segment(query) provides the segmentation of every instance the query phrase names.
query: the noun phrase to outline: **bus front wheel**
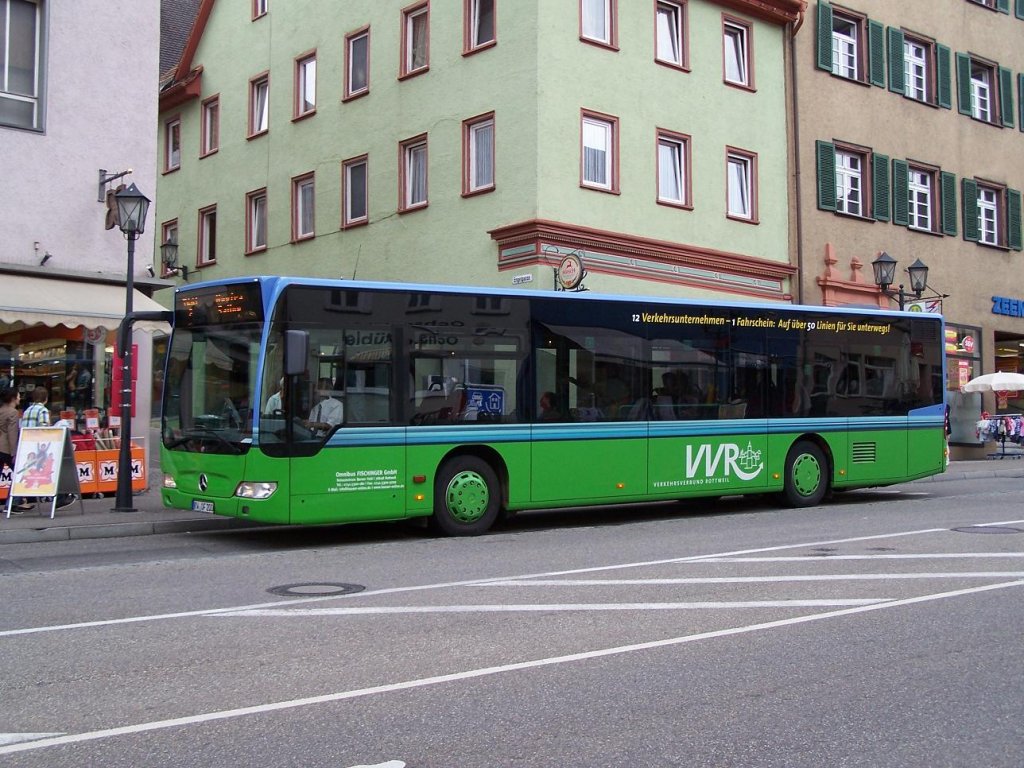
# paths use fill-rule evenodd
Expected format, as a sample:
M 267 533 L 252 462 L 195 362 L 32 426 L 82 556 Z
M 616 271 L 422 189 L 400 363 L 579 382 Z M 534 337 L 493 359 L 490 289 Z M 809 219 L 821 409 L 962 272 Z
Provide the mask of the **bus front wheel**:
M 454 536 L 469 536 L 482 534 L 490 528 L 497 518 L 500 510 L 500 491 L 496 474 L 489 464 L 477 457 L 467 456 L 453 459 L 442 466 L 437 475 L 435 483 L 434 511 L 430 521 L 434 530 L 445 535 Z
M 790 449 L 786 460 L 783 497 L 790 507 L 806 507 L 818 505 L 824 497 L 828 489 L 828 462 L 821 448 L 811 441 L 799 441 Z

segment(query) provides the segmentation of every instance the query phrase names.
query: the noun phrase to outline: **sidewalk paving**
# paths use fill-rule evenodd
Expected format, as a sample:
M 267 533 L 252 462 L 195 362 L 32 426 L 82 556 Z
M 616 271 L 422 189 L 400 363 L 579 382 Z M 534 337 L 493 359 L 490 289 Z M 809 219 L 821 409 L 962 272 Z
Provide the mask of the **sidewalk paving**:
M 37 504 L 35 509 L 8 518 L 0 511 L 0 545 L 6 544 L 117 537 L 186 532 L 198 532 L 265 527 L 262 523 L 167 508 L 163 506 L 158 484 L 154 484 L 150 489 L 133 497 L 134 512 L 114 512 L 115 498 L 87 499 L 56 511 L 54 519 L 49 518 L 49 505 Z M 1018 455 L 1001 459 L 953 462 L 944 474 L 911 482 L 922 483 L 998 477 L 1024 477 L 1024 460 Z M 157 472 L 150 482 L 160 479 Z

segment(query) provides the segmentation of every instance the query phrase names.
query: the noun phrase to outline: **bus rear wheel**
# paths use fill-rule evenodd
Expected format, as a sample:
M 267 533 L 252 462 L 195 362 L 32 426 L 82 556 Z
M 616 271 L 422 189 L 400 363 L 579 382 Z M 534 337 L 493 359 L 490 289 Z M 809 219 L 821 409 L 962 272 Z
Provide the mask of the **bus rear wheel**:
M 828 489 L 828 463 L 824 453 L 819 446 L 812 442 L 804 440 L 793 445 L 786 458 L 783 498 L 790 507 L 806 507 L 818 505 L 824 497 Z
M 434 511 L 430 520 L 431 528 L 440 533 L 451 536 L 472 536 L 484 533 L 493 525 L 500 511 L 500 489 L 496 474 L 489 464 L 477 457 L 465 456 L 446 462 L 440 469 L 435 479 Z

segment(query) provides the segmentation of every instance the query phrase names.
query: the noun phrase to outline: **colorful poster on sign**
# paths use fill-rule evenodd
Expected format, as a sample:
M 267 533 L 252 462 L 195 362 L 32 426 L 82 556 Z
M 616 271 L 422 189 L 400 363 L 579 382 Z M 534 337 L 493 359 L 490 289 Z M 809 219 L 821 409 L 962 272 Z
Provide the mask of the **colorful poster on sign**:
M 56 494 L 58 475 L 65 439 L 65 428 L 23 428 L 20 434 L 15 463 L 11 493 L 15 496 L 52 496 Z

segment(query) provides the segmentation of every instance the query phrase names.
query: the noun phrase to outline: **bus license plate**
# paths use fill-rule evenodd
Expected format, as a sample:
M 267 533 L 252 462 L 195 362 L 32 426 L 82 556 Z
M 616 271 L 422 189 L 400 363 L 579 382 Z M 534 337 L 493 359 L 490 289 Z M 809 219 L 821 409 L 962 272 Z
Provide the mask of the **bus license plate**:
M 215 513 L 215 507 L 214 502 L 207 501 L 193 500 L 192 503 L 192 510 L 197 512 L 210 513 Z

